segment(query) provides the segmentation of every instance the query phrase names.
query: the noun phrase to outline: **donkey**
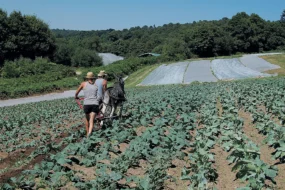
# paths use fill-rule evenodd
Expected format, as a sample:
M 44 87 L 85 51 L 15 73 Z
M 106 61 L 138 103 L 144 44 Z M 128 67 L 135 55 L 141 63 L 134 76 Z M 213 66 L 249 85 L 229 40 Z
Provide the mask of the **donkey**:
M 118 106 L 122 106 L 122 103 L 126 100 L 124 86 L 124 80 L 120 75 L 119 77 L 114 74 L 114 76 L 116 80 L 113 87 L 109 87 L 104 94 L 103 105 L 101 111 L 104 115 L 104 117 L 108 117 L 112 118 Z M 111 107 L 111 111 L 107 110 L 107 107 Z M 103 124 L 102 120 L 101 123 L 102 124 Z

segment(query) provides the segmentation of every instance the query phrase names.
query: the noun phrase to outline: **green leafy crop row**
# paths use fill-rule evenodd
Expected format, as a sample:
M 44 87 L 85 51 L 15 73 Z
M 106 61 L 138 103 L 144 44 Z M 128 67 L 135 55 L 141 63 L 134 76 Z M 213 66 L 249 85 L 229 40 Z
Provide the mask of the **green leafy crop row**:
M 272 158 L 279 159 L 282 164 L 284 160 L 284 104 L 284 78 L 271 79 L 240 81 L 220 83 L 205 83 L 197 85 L 174 85 L 136 88 L 127 90 L 128 101 L 125 105 L 122 119 L 111 123 L 107 122 L 102 130 L 94 132 L 89 139 L 84 138 L 84 128 L 76 129 L 76 125 L 81 122 L 83 115 L 72 99 L 59 100 L 1 108 L 0 112 L 3 117 L 0 121 L 0 131 L 4 134 L 0 141 L 4 146 L 0 151 L 8 151 L 12 152 L 18 149 L 36 145 L 37 147 L 31 155 L 31 159 L 40 154 L 48 155 L 45 160 L 35 165 L 33 169 L 25 171 L 21 177 L 12 178 L 3 185 L 6 189 L 21 188 L 39 188 L 56 189 L 65 188 L 67 184 L 80 189 L 159 189 L 166 188 L 165 180 L 170 180 L 174 181 L 179 179 L 167 173 L 169 168 L 173 167 L 172 162 L 175 159 L 186 161 L 181 173 L 181 179 L 190 182 L 189 189 L 215 189 L 215 184 L 219 178 L 217 169 L 214 165 L 216 155 L 210 151 L 218 146 L 229 153 L 227 160 L 237 178 L 246 182 L 245 186 L 237 189 L 274 189 L 278 172 L 277 167 L 264 162 L 261 158 L 260 148 L 243 132 L 244 121 L 238 114 L 239 110 L 243 109 L 252 113 L 253 121 L 257 123 L 256 127 L 266 136 L 265 142 L 277 149 Z M 53 143 L 54 135 L 68 130 L 68 134 L 61 142 Z M 86 168 L 95 173 L 87 176 L 73 167 Z M 139 168 L 144 172 L 140 175 L 132 174 L 128 171 Z M 35 138 L 34 144 L 21 140 L 21 136 L 28 138 Z M 258 108 L 261 104 L 265 105 L 267 113 L 262 113 Z M 273 116 L 279 119 L 281 123 L 272 122 Z M 70 122 L 74 123 L 72 130 L 67 129 Z M 221 110 L 217 108 L 217 102 L 221 103 Z M 122 144 L 127 144 L 125 150 L 121 149 Z M 40 140 L 35 137 L 38 133 L 42 137 Z M 191 147 L 191 152 L 184 152 Z

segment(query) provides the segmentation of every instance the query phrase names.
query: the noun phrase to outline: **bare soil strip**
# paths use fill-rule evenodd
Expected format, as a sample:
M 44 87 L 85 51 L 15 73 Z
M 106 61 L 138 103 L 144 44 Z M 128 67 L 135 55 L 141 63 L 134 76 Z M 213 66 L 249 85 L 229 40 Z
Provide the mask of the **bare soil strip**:
M 258 145 L 259 145 L 261 154 L 259 158 L 269 165 L 274 165 L 280 161 L 276 160 L 272 160 L 271 158 L 271 154 L 275 151 L 274 148 L 270 147 L 267 145 L 262 143 L 265 137 L 257 132 L 259 131 L 253 126 L 251 118 L 250 113 L 245 112 L 242 110 L 239 111 L 239 116 L 244 119 L 244 132 L 252 141 Z M 285 188 L 285 164 L 277 164 L 278 170 L 278 174 L 275 178 L 276 182 L 276 189 L 284 190 Z M 264 111 L 265 111 L 265 108 L 260 108 Z
M 216 169 L 218 174 L 217 183 L 215 186 L 216 187 L 219 189 L 224 190 L 230 190 L 235 189 L 239 187 L 241 187 L 245 185 L 243 182 L 238 179 L 236 179 L 236 173 L 232 172 L 232 167 L 234 166 L 229 165 L 229 162 L 225 159 L 228 157 L 229 153 L 223 150 L 219 145 L 215 145 L 214 147 L 215 148 L 211 150 L 215 155 L 215 163 L 213 164 Z
M 7 168 L 9 168 L 14 165 L 16 161 L 22 160 L 28 157 L 35 149 L 35 147 L 31 147 L 33 148 L 24 149 L 20 149 L 10 154 L 8 154 L 8 156 L 2 160 L 0 162 L 0 170 Z
M 37 156 L 26 165 L 16 168 L 10 167 L 13 166 L 19 159 L 22 160 L 27 159 L 31 153 L 35 150 L 35 147 L 30 148 L 21 150 L 19 150 L 15 151 L 17 152 L 12 153 L 7 157 L 0 162 L 0 169 L 2 169 L 9 168 L 4 173 L 0 175 L 0 184 L 2 183 L 6 183 L 10 178 L 15 177 L 21 174 L 21 172 L 28 169 L 32 169 L 35 164 L 39 163 L 45 159 L 49 155 L 39 155 Z M 61 137 L 58 138 L 54 140 L 56 143 L 60 143 L 64 138 L 68 136 L 68 133 L 64 133 L 66 134 L 62 134 Z M 60 150 L 64 149 L 67 145 L 63 145 L 60 149 Z M 81 125 L 76 128 L 80 128 L 82 127 Z M 77 140 L 79 141 L 82 139 L 81 138 Z
M 229 154 L 229 153 L 225 151 L 224 151 L 217 143 L 211 151 L 215 154 L 215 162 L 213 165 L 216 170 L 217 170 L 218 176 L 216 184 L 214 186 L 218 188 L 218 189 L 229 190 L 244 186 L 244 182 L 243 182 L 238 179 L 236 179 L 236 173 L 232 171 L 232 165 L 229 165 L 229 162 L 226 160 Z M 217 100 L 216 108 L 218 109 L 218 116 L 221 117 L 223 113 L 223 109 L 222 104 L 220 100 L 220 97 L 218 97 Z
M 272 160 L 271 159 L 271 153 L 274 152 L 274 149 L 265 144 L 262 143 L 265 138 L 266 137 L 261 134 L 260 135 L 257 129 L 256 129 L 252 123 L 252 119 L 250 113 L 245 112 L 242 110 L 239 111 L 239 116 L 244 119 L 244 124 L 243 128 L 244 132 L 247 136 L 250 139 L 256 144 L 260 147 L 261 156 L 261 160 L 262 160 L 266 163 L 272 165 L 276 162 Z
M 218 116 L 220 116 L 221 117 L 223 112 L 222 103 L 221 105 L 220 97 L 218 97 L 216 106 L 218 110 Z
M 35 164 L 38 163 L 39 163 L 46 158 L 47 155 L 40 155 L 38 156 L 28 164 L 24 166 L 17 169 L 12 170 L 8 170 L 8 171 L 1 175 L 0 176 L 0 185 L 1 183 L 5 183 L 11 178 L 17 176 L 23 171 L 28 169 L 32 169 Z
M 277 184 L 276 185 L 276 189 L 279 190 L 284 190 L 285 188 L 285 164 L 280 164 L 282 165 L 277 165 L 278 169 L 278 174 L 275 178 Z
M 167 179 L 164 183 L 164 189 L 169 190 L 182 190 L 187 189 L 190 184 L 190 181 L 188 180 L 181 180 L 181 173 L 183 168 L 185 167 L 189 167 L 189 162 L 187 165 L 187 162 L 183 160 L 176 159 L 172 161 L 172 165 L 173 167 L 168 169 L 167 172 L 168 176 L 170 176 L 173 178 Z
M 190 164 L 189 155 L 193 151 L 193 147 L 186 147 L 185 149 L 181 150 L 182 152 L 186 154 L 186 155 L 183 160 L 177 159 L 172 160 L 171 164 L 172 164 L 170 168 L 167 169 L 167 174 L 170 178 L 164 181 L 163 189 L 168 190 L 182 190 L 187 189 L 190 184 L 191 184 L 190 180 L 181 180 L 180 177 L 181 179 L 182 170 L 184 167 L 189 169 L 190 168 Z M 197 120 L 195 124 L 196 126 L 194 130 L 189 130 L 189 133 L 192 137 L 193 138 L 189 141 L 192 142 L 196 139 L 193 137 L 195 137 L 197 129 L 203 128 L 203 125 L 200 124 L 200 115 L 198 112 L 196 115 Z M 169 135 L 169 131 L 165 131 L 165 135 Z M 177 120 L 181 118 L 179 114 L 176 118 Z M 170 125 L 169 128 L 171 127 Z
M 137 136 L 141 136 L 143 132 L 145 132 L 147 128 L 143 126 L 139 126 L 141 127 L 136 128 L 136 132 Z

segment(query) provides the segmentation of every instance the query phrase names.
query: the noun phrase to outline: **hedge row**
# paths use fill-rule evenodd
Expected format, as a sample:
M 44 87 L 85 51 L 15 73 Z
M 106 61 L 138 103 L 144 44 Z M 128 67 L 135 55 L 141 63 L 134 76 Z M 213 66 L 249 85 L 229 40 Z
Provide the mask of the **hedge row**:
M 73 77 L 70 77 L 66 78 L 55 81 L 49 82 L 51 81 L 44 81 L 39 79 L 38 82 L 34 82 L 29 84 L 26 84 L 18 85 L 19 83 L 21 84 L 21 79 L 14 79 L 13 83 L 10 86 L 8 85 L 4 87 L 2 86 L 4 85 L 0 84 L 0 99 L 7 99 L 12 98 L 23 97 L 37 94 L 41 94 L 49 92 L 52 92 L 56 90 L 62 90 L 76 86 L 80 84 L 80 82 L 77 78 Z M 10 79 L 11 83 L 13 79 Z
M 13 61 L 5 61 L 5 63 L 2 69 L 1 70 L 1 77 L 4 78 L 18 78 L 36 76 L 44 74 L 50 75 L 52 73 L 57 73 L 62 77 L 68 77 L 75 76 L 75 70 L 74 68 L 58 64 L 53 63 L 48 60 L 44 58 L 37 58 L 33 60 L 26 58 L 20 58 L 20 59 Z

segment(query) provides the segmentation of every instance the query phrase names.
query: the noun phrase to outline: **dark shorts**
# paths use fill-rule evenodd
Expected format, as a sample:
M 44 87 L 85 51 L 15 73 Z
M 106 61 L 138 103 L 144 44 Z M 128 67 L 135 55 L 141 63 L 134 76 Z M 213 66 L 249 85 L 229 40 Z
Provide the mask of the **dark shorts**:
M 92 113 L 90 112 L 99 113 L 99 105 L 84 105 L 84 112 L 85 114 L 89 114 Z

